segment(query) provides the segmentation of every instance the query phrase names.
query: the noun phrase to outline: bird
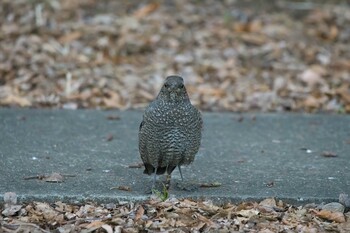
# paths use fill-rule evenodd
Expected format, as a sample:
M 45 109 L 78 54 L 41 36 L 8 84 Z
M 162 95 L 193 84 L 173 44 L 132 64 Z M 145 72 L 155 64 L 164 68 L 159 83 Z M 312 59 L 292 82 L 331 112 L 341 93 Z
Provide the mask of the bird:
M 152 188 L 154 188 L 156 180 L 156 175 L 161 175 L 166 173 L 166 188 L 169 189 L 171 177 L 171 174 L 176 167 L 178 167 L 182 182 L 183 178 L 181 167 L 183 165 L 188 165 L 192 163 L 199 149 L 201 142 L 203 122 L 200 111 L 191 104 L 190 100 L 185 87 L 182 76 L 172 75 L 167 77 L 158 95 L 149 105 L 144 112 L 142 121 L 139 127 L 139 152 L 144 165 L 144 174 L 150 175 L 154 174 Z

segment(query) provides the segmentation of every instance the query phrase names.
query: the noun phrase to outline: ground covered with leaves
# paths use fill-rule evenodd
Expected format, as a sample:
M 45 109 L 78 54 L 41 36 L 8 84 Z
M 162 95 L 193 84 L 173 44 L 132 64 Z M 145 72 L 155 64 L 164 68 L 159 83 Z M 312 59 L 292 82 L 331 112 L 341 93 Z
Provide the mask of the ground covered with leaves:
M 122 109 L 144 107 L 157 94 L 166 74 L 181 74 L 185 79 L 192 101 L 203 110 L 249 111 L 253 110 L 272 111 L 315 111 L 350 112 L 350 9 L 348 1 L 241 1 L 227 0 L 214 3 L 210 1 L 141 1 L 54 0 L 50 1 L 34 0 L 1 0 L 0 8 L 0 106 L 60 107 L 72 109 L 81 108 L 117 108 Z
M 16 205 L 14 193 L 6 193 L 5 198 L 5 210 L 0 209 L 3 213 L 0 217 L 0 231 L 5 232 L 58 232 L 62 233 L 77 232 L 105 232 L 109 233 L 118 232 L 130 233 L 137 232 L 250 232 L 270 233 L 281 232 L 287 233 L 298 232 L 316 233 L 321 232 L 341 232 L 345 233 L 350 231 L 350 212 L 344 213 L 345 207 L 350 201 L 347 195 L 340 195 L 340 202 L 345 201 L 344 205 L 337 202 L 317 205 L 311 204 L 300 206 L 294 206 L 287 204 L 280 200 L 278 201 L 273 198 L 266 199 L 260 202 L 243 202 L 239 204 L 227 203 L 223 205 L 216 205 L 209 201 L 194 201 L 187 199 L 168 198 L 162 201 L 157 198 L 138 203 L 132 203 L 122 202 L 98 205 L 94 204 L 75 205 L 58 202 L 50 204 L 41 202 L 35 202 L 25 205 Z

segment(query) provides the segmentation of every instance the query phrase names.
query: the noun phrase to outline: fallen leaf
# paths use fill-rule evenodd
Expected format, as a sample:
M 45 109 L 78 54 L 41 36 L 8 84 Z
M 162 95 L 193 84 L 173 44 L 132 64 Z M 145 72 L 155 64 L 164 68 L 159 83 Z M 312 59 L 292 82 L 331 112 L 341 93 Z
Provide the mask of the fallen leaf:
M 92 229 L 95 230 L 103 226 L 105 223 L 101 221 L 94 221 L 92 222 L 84 227 L 84 228 L 92 230 Z
M 141 163 L 133 164 L 128 165 L 128 168 L 142 168 L 144 165 L 142 162 Z
M 0 104 L 5 105 L 17 105 L 21 107 L 27 107 L 31 106 L 31 103 L 27 98 L 19 96 L 11 95 L 10 95 L 5 98 L 1 100 L 0 98 Z
M 346 103 L 350 104 L 350 86 L 347 84 L 345 84 L 340 87 L 341 88 L 336 89 L 336 93 L 341 96 Z
M 110 225 L 106 224 L 104 224 L 100 227 L 102 228 L 108 233 L 113 233 L 113 229 Z
M 121 103 L 121 99 L 120 94 L 112 91 L 106 91 L 105 97 L 102 100 L 102 101 L 106 108 L 120 108 L 124 107 L 119 103 Z
M 198 213 L 195 213 L 196 218 L 201 222 L 202 222 L 208 225 L 209 226 L 213 226 L 214 224 L 211 220 L 202 215 Z
M 119 120 L 122 118 L 118 115 L 108 115 L 106 118 L 109 120 Z
M 80 38 L 82 36 L 82 32 L 78 31 L 73 31 L 75 32 L 71 32 L 62 36 L 58 39 L 59 42 L 65 44 L 65 43 L 69 43 Z
M 324 157 L 337 157 L 337 154 L 335 152 L 329 151 L 324 151 L 320 154 Z
M 264 206 L 272 207 L 276 207 L 277 206 L 276 201 L 274 198 L 269 198 L 265 199 L 259 203 L 259 205 Z
M 237 212 L 238 217 L 239 216 L 244 217 L 249 219 L 250 218 L 259 214 L 260 212 L 258 210 L 252 209 L 244 209 Z
M 321 77 L 321 71 L 316 70 L 318 69 L 313 69 L 311 68 L 304 71 L 304 72 L 299 75 L 300 80 L 305 83 L 309 86 L 313 87 L 314 86 L 319 83 L 322 83 L 323 81 Z
M 131 188 L 128 186 L 116 186 L 118 187 L 113 187 L 110 189 L 116 189 L 124 191 L 131 191 Z
M 218 187 L 222 185 L 220 182 L 213 182 L 211 183 L 204 183 L 200 184 L 200 188 L 201 187 L 205 188 Z
M 303 103 L 306 108 L 310 108 L 315 109 L 321 106 L 322 102 L 323 102 L 322 100 L 311 95 L 307 97 L 304 101 L 304 103 Z
M 54 172 L 48 176 L 43 177 L 42 180 L 46 182 L 60 183 L 64 181 L 64 176 L 58 173 Z
M 343 213 L 339 212 L 335 212 L 327 210 L 323 210 L 319 211 L 316 211 L 316 216 L 317 216 L 324 219 L 341 223 L 345 222 L 345 217 Z
M 260 46 L 266 43 L 267 40 L 265 36 L 260 35 L 256 34 L 243 34 L 241 37 L 241 38 L 245 43 L 253 45 Z
M 61 213 L 53 209 L 48 203 L 40 202 L 34 202 L 33 205 L 33 209 L 28 209 L 26 210 L 32 213 L 32 214 L 40 216 L 48 222 L 51 223 L 57 222 L 62 223 L 64 220 L 64 215 Z
M 135 217 L 135 222 L 139 220 L 140 220 L 143 215 L 145 211 L 143 207 L 142 206 L 141 204 L 137 209 Z
M 153 2 L 155 3 L 151 3 L 144 6 L 134 12 L 133 15 L 136 18 L 142 18 L 148 15 L 154 11 L 158 9 L 159 5 L 159 3 Z
M 112 134 L 108 134 L 106 138 L 106 141 L 112 141 L 114 137 Z
M 259 233 L 274 233 L 274 232 L 268 229 L 264 229 L 264 230 L 259 231 Z

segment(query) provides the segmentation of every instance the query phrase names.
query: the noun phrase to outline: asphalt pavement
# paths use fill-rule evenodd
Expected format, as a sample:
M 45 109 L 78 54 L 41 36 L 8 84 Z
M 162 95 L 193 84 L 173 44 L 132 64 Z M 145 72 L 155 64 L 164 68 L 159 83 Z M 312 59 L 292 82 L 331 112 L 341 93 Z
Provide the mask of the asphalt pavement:
M 203 113 L 204 127 L 202 144 L 193 164 L 183 168 L 184 183 L 182 183 L 177 168 L 173 174 L 170 195 L 177 197 L 203 198 L 221 202 L 231 201 L 260 200 L 270 196 L 294 203 L 337 201 L 340 192 L 350 194 L 350 116 L 333 114 L 273 113 Z M 103 202 L 147 200 L 152 182 L 152 177 L 143 174 L 143 168 L 139 166 L 141 161 L 138 151 L 138 130 L 142 117 L 142 111 L 61 110 L 25 109 L 0 108 L 0 203 L 5 192 L 15 192 L 21 202 L 34 201 Z M 54 172 L 63 175 L 64 179 L 59 182 L 50 182 L 49 175 Z M 194 189 L 181 189 L 183 184 L 192 184 Z

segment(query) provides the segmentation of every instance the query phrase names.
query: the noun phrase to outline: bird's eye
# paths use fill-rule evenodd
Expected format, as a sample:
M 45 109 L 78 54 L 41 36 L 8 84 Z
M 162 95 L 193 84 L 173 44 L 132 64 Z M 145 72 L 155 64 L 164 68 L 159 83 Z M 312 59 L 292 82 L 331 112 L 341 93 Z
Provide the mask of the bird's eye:
M 180 86 L 179 86 L 181 89 L 184 88 L 184 84 L 180 84 Z
M 164 85 L 165 88 L 168 88 L 169 86 L 168 82 L 167 84 L 166 82 Z

